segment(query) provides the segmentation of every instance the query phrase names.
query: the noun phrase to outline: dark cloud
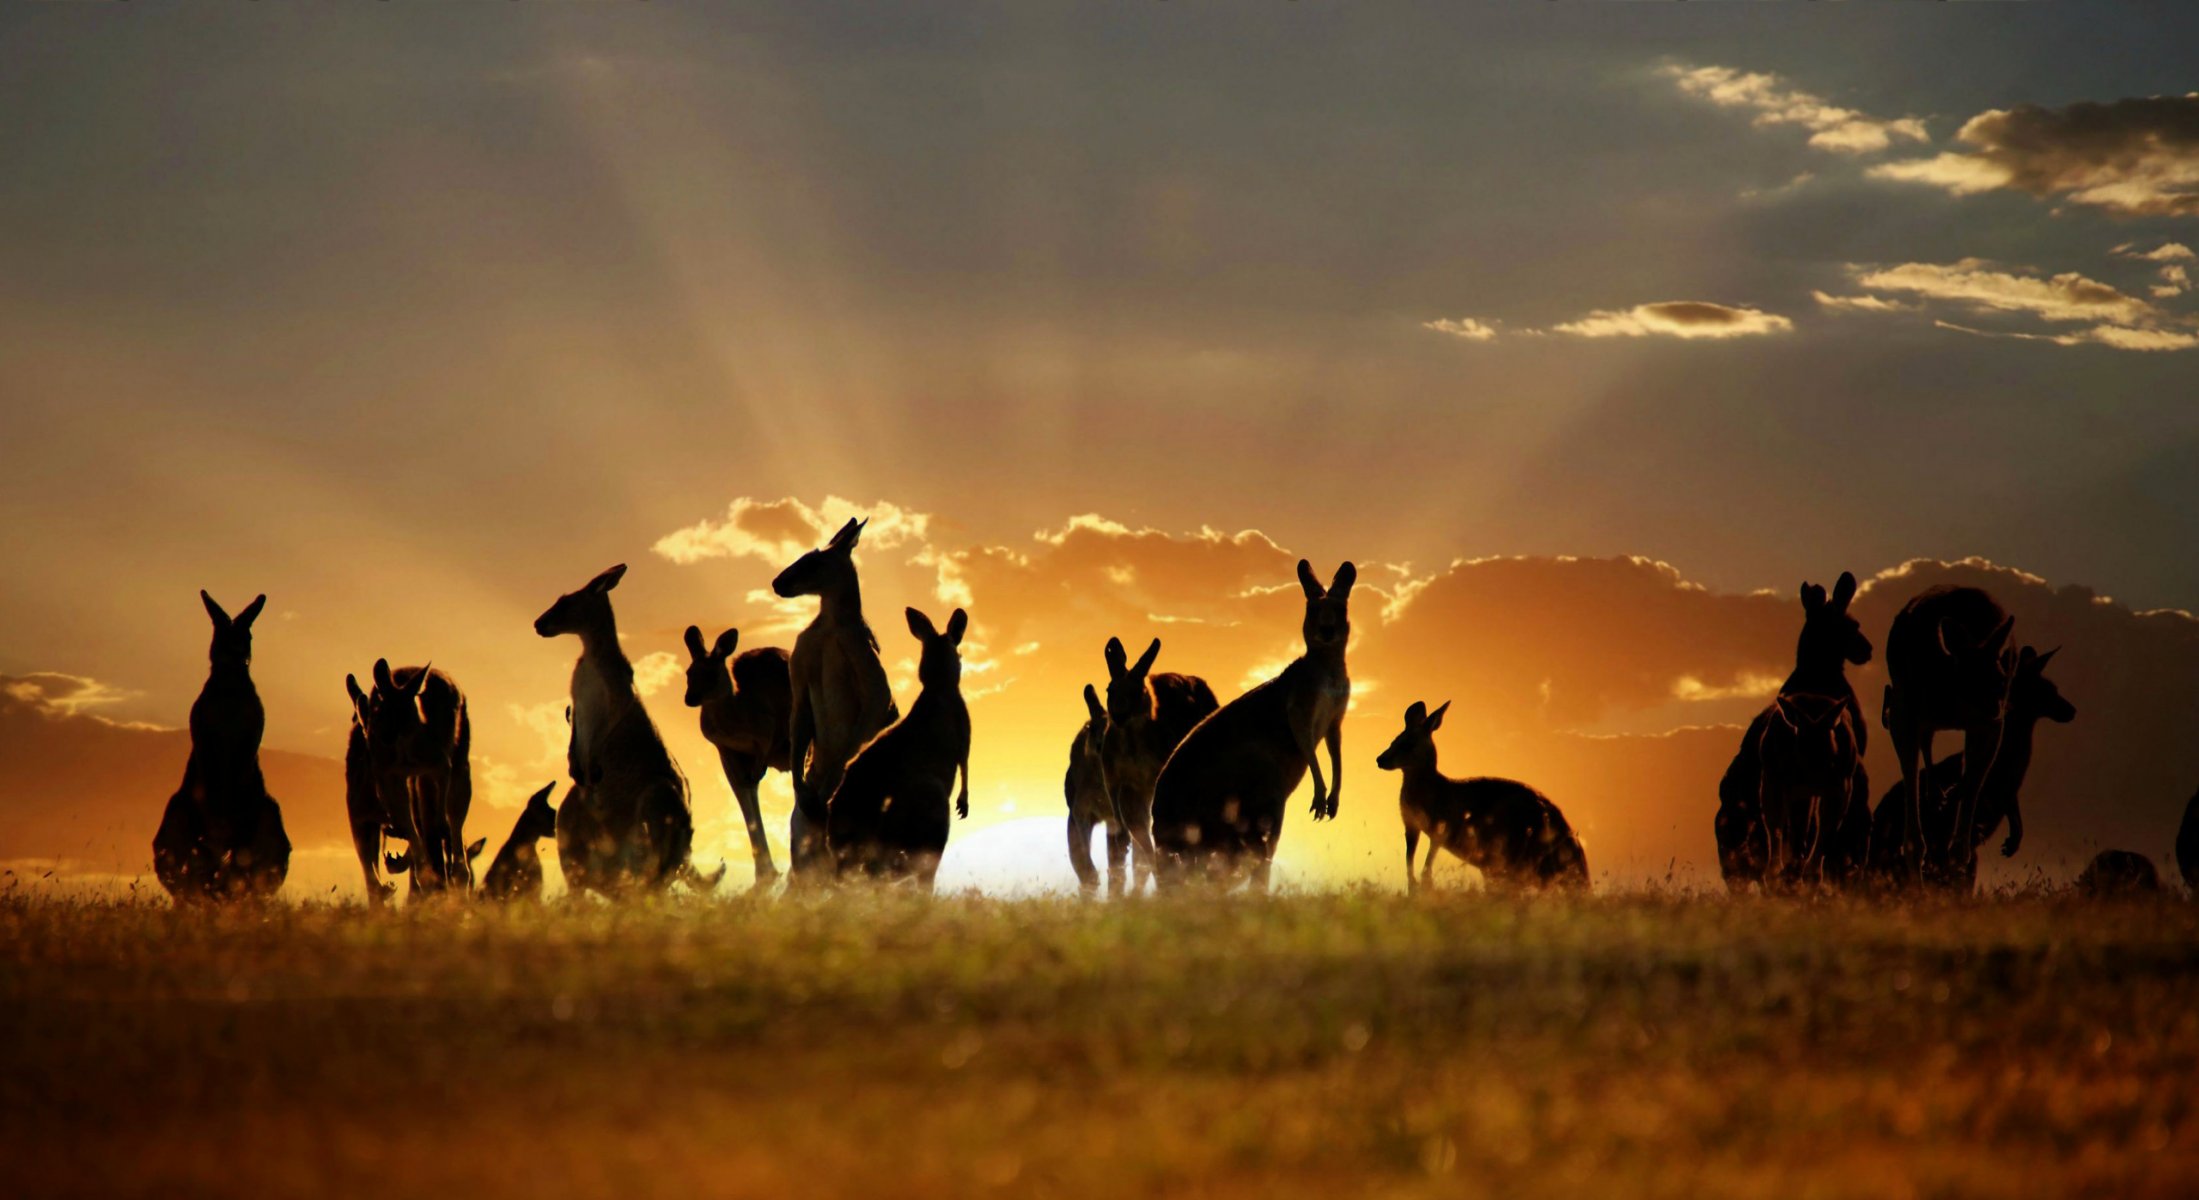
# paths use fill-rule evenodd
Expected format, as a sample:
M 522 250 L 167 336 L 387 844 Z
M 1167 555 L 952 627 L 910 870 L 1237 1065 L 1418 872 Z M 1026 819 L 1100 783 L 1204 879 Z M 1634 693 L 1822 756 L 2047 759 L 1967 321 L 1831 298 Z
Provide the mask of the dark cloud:
M 2128 216 L 2199 216 L 2199 94 L 2077 103 L 2059 109 L 2026 104 L 1982 113 L 1967 121 L 1957 136 L 1975 150 L 1882 165 L 1870 172 L 1880 177 L 1933 184 L 1960 195 L 2005 188 L 2045 198 L 2061 198 Z

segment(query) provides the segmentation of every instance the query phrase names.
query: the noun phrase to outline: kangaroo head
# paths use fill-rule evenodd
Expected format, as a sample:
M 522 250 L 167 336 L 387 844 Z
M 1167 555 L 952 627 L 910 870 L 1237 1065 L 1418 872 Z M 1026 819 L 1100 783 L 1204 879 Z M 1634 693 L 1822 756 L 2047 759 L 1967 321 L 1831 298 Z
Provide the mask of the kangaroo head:
M 1306 598 L 1306 606 L 1302 629 L 1307 649 L 1343 649 L 1349 638 L 1348 598 L 1356 578 L 1356 567 L 1348 561 L 1340 566 L 1328 588 L 1323 589 L 1307 560 L 1301 560 L 1298 566 L 1298 577 Z
M 562 596 L 535 620 L 534 627 L 538 635 L 545 638 L 592 632 L 610 627 L 614 619 L 609 594 L 616 587 L 626 570 L 625 564 L 619 564 L 604 571 L 580 589 Z
M 1404 713 L 1404 727 L 1377 759 L 1377 767 L 1384 770 L 1402 770 L 1409 766 L 1434 765 L 1436 754 L 1431 735 L 1440 727 L 1449 706 L 1448 700 L 1431 714 L 1423 703 L 1416 701 Z
M 203 589 L 199 594 L 213 625 L 213 634 L 210 649 L 210 662 L 237 665 L 249 664 L 251 657 L 251 627 L 264 608 L 266 597 L 261 594 L 233 618 Z
M 690 625 L 685 632 L 685 644 L 691 658 L 686 674 L 684 701 L 687 706 L 698 708 L 709 702 L 732 694 L 728 662 L 738 643 L 738 629 L 728 629 L 721 633 L 713 647 L 705 649 L 699 627 Z
M 1848 609 L 1858 589 L 1853 573 L 1843 572 L 1829 595 L 1820 585 L 1804 583 L 1799 594 L 1806 618 L 1797 644 L 1797 665 L 1837 671 L 1842 662 L 1863 666 L 1871 660 L 1873 647 Z
M 515 837 L 523 837 L 529 840 L 538 840 L 555 836 L 556 810 L 548 803 L 556 785 L 553 781 L 546 785 L 531 796 L 527 802 L 515 832 Z
M 920 685 L 925 689 L 939 688 L 950 689 L 958 687 L 961 671 L 961 662 L 958 648 L 966 632 L 968 620 L 964 610 L 957 608 L 951 616 L 943 634 L 924 613 L 912 607 L 906 610 L 908 626 L 921 645 L 918 675 Z
M 376 686 L 369 704 L 372 715 L 368 728 L 372 744 L 393 746 L 407 744 L 425 729 L 425 721 L 419 698 L 432 672 L 432 664 L 392 671 L 387 659 L 378 659 L 372 673 Z
M 826 544 L 803 555 L 779 573 L 773 580 L 772 589 L 781 598 L 826 594 L 842 590 L 857 578 L 851 556 L 868 521 L 850 518 Z
M 1129 664 L 1124 646 L 1119 639 L 1110 638 L 1103 652 L 1109 673 L 1106 697 L 1106 714 L 1113 722 L 1127 724 L 1146 719 L 1152 715 L 1153 702 L 1148 685 L 1148 676 L 1161 647 L 1160 640 L 1154 639 L 1135 664 Z
M 2055 684 L 2044 676 L 2045 667 L 2059 651 L 2037 652 L 2027 645 L 2018 654 L 2015 671 L 2010 687 L 2008 707 L 2012 716 L 2066 723 L 2072 721 L 2077 714 L 2075 706 L 2060 694 Z

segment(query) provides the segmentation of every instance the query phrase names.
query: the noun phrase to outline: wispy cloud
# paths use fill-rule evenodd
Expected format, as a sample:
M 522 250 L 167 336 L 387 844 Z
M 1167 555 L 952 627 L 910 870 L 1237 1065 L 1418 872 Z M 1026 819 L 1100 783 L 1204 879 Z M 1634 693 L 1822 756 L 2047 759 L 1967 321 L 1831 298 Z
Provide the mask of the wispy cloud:
M 1484 342 L 1494 340 L 1497 336 L 1497 331 L 1492 325 L 1471 317 L 1437 319 L 1423 322 L 1422 327 L 1429 330 L 1450 335 L 1468 341 Z
M 1822 97 L 1791 85 L 1773 73 L 1744 71 L 1717 65 L 1693 67 L 1674 65 L 1662 69 L 1683 93 L 1720 106 L 1754 113 L 1752 123 L 1759 127 L 1794 126 L 1809 131 L 1808 144 L 1814 148 L 1848 154 L 1881 152 L 1897 142 L 1926 143 L 1931 139 L 1922 121 L 1914 117 L 1882 119 L 1831 103 Z
M 2049 275 L 2026 268 L 2003 268 L 1979 259 L 1963 259 L 1951 264 L 1907 263 L 1885 268 L 1850 267 L 1860 286 L 1880 291 L 1906 292 L 1925 302 L 1957 304 L 1973 312 L 2027 316 L 2050 325 L 2087 323 L 2092 327 L 2076 331 L 1992 330 L 1935 318 L 1934 326 L 1973 335 L 2050 343 L 2063 346 L 2097 345 L 2125 351 L 2179 351 L 2199 346 L 2199 338 L 2186 328 L 2190 322 L 2143 299 L 2073 271 Z
M 1824 309 L 1836 312 L 1850 311 L 1880 313 L 1914 311 L 1917 306 L 1903 303 L 1874 295 L 1863 295 L 1845 296 L 1829 294 L 1821 290 L 1813 290 L 1812 297 Z
M 1699 301 L 1674 301 L 1639 305 L 1623 310 L 1597 310 L 1578 320 L 1552 326 L 1552 332 L 1590 338 L 1663 336 L 1685 339 L 1720 339 L 1788 333 L 1794 328 L 1791 319 L 1752 308 Z

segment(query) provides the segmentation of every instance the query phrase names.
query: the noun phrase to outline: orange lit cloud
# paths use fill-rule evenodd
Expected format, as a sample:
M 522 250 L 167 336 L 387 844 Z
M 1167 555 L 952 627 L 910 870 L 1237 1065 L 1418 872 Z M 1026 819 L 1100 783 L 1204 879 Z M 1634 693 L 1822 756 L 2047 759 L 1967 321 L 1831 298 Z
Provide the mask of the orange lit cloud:
M 1795 87 L 1770 72 L 1746 72 L 1723 66 L 1686 67 L 1672 64 L 1662 71 L 1684 93 L 1719 106 L 1753 113 L 1752 124 L 1762 128 L 1793 126 L 1809 131 L 1808 144 L 1817 149 L 1849 154 L 1880 152 L 1897 142 L 1929 142 L 1929 135 L 1921 120 L 1911 117 L 1880 119 L 1828 102 L 1824 98 Z

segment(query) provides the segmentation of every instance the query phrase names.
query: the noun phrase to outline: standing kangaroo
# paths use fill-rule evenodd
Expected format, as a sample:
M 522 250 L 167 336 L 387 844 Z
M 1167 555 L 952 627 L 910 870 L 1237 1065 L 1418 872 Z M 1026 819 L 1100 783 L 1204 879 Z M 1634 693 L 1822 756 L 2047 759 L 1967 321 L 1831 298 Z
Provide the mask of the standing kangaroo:
M 1893 740 L 1905 790 L 1914 795 L 1924 768 L 1931 760 L 1932 735 L 1939 730 L 1961 730 L 1965 737 L 1964 772 L 1953 797 L 1954 819 L 1945 851 L 1972 845 L 1978 796 L 1998 750 L 2014 663 L 2006 649 L 2014 621 L 1984 590 L 1940 585 L 1915 596 L 1896 615 L 1887 638 L 1888 683 L 1882 704 L 1882 720 Z M 1911 882 L 1922 882 L 1927 859 L 1942 848 L 1926 848 L 1919 805 L 1910 805 L 1902 841 L 1903 870 Z
M 1978 853 L 2005 819 L 2010 830 L 2001 848 L 2004 857 L 2013 857 L 2021 847 L 2024 830 L 2019 794 L 2032 757 L 2037 725 L 2042 719 L 2064 724 L 2075 719 L 2076 709 L 2043 674 L 2058 650 L 2039 653 L 2027 645 L 2018 652 L 1999 748 L 1979 790 L 1971 843 L 1966 847 L 1952 841 L 1955 815 L 1951 798 L 1966 773 L 1965 752 L 1957 752 L 1925 768 L 1921 776 L 1926 800 L 1921 821 L 1927 851 L 1926 880 L 1967 892 L 1975 886 Z M 1874 821 L 1870 858 L 1873 872 L 1890 884 L 1904 878 L 1903 839 L 1911 813 L 1910 793 L 1905 785 L 1894 785 L 1881 798 Z
M 556 832 L 560 861 L 570 887 L 612 895 L 634 887 L 661 888 L 680 877 L 701 891 L 715 885 L 716 878 L 699 875 L 690 864 L 693 827 L 686 782 L 665 747 L 634 686 L 633 670 L 619 643 L 610 595 L 627 568 L 622 564 L 606 570 L 577 591 L 562 596 L 534 622 L 540 637 L 578 635 L 583 649 L 571 675 L 572 738 L 568 756 L 573 789 L 558 812 Z
M 959 688 L 961 664 L 958 648 L 968 627 L 966 612 L 956 608 L 942 634 L 922 611 L 906 609 L 909 630 L 921 644 L 919 671 L 920 693 L 907 714 L 869 742 L 848 764 L 828 807 L 828 844 L 841 874 L 858 867 L 873 875 L 914 876 L 925 890 L 930 890 L 949 835 L 948 799 L 959 769 L 962 790 L 954 805 L 956 816 L 968 817 L 970 718 Z
M 813 866 L 827 866 L 826 809 L 849 760 L 875 735 L 899 718 L 875 637 L 863 617 L 859 584 L 852 556 L 866 522 L 849 519 L 827 544 L 802 556 L 773 579 L 773 592 L 784 599 L 813 594 L 820 598 L 819 614 L 798 636 L 789 662 L 791 695 L 789 760 L 796 807 L 790 821 L 790 867 L 798 876 Z
M 1767 789 L 1787 796 L 1791 781 L 1766 775 L 1762 749 L 1774 723 L 1783 725 L 1777 743 L 1792 748 L 1801 732 L 1797 718 L 1828 726 L 1820 732 L 1827 738 L 1845 738 L 1853 742 L 1853 779 L 1844 785 L 1822 781 L 1816 794 L 1821 870 L 1828 882 L 1842 883 L 1850 880 L 1866 858 L 1870 834 L 1867 775 L 1862 762 L 1868 734 L 1859 703 L 1845 676 L 1845 666 L 1869 663 L 1873 647 L 1848 609 L 1858 589 L 1854 575 L 1843 572 L 1829 596 L 1821 586 L 1805 582 L 1799 592 L 1805 619 L 1796 644 L 1795 665 L 1774 701 L 1754 718 L 1719 786 L 1720 805 L 1714 825 L 1722 874 L 1730 885 L 1764 881 L 1771 840 L 1763 799 Z M 1827 792 L 1838 792 L 1841 801 L 1832 812 L 1821 804 Z M 1774 769 L 1801 765 L 1790 753 Z M 1807 697 L 1783 706 L 1779 701 L 1790 696 Z M 1838 718 L 1828 709 L 1828 701 L 1842 711 Z M 1830 728 L 1845 721 L 1844 733 Z
M 1154 787 L 1164 762 L 1195 726 L 1220 707 L 1211 688 L 1199 677 L 1173 673 L 1149 674 L 1162 644 L 1155 638 L 1134 665 L 1128 662 L 1123 644 L 1111 637 L 1103 650 L 1110 677 L 1107 689 L 1107 723 L 1101 747 L 1101 765 L 1113 815 L 1109 823 L 1111 840 L 1119 825 L 1135 843 L 1135 877 L 1131 890 L 1136 892 L 1153 873 L 1156 852 L 1151 831 Z
M 393 898 L 394 885 L 383 881 L 380 874 L 389 838 L 401 839 L 409 845 L 417 840 L 409 809 L 395 814 L 384 807 L 376 783 L 367 730 L 372 720 L 372 699 L 360 687 L 355 676 L 345 676 L 353 710 L 344 763 L 345 767 L 347 817 L 356 854 L 360 863 L 370 904 L 380 906 Z
M 1349 635 L 1348 600 L 1357 572 L 1352 562 L 1342 563 L 1328 589 L 1323 589 L 1309 563 L 1301 559 L 1297 572 L 1306 600 L 1302 629 L 1306 650 L 1282 671 L 1209 715 L 1186 736 L 1162 768 L 1153 793 L 1152 836 L 1162 857 L 1160 881 L 1175 882 L 1195 859 L 1212 871 L 1230 874 L 1249 859 L 1254 886 L 1266 888 L 1288 798 L 1310 768 L 1313 776 L 1313 816 L 1316 821 L 1334 817 L 1341 797 L 1341 725 L 1351 696 L 1345 656 Z M 1315 758 L 1318 744 L 1327 741 L 1332 779 L 1325 779 Z
M 1439 846 L 1481 871 L 1489 886 L 1550 886 L 1586 890 L 1589 880 L 1584 850 L 1557 805 L 1531 787 L 1505 778 L 1452 779 L 1440 773 L 1432 736 L 1441 726 L 1449 702 L 1430 713 L 1418 700 L 1404 714 L 1404 728 L 1376 760 L 1378 768 L 1402 772 L 1400 807 L 1404 825 L 1407 892 L 1414 891 L 1413 860 L 1421 834 L 1430 838 L 1419 885 L 1428 886 Z
M 1844 881 L 1853 875 L 1854 828 L 1863 827 L 1867 850 L 1868 794 L 1859 784 L 1860 756 L 1858 728 L 1843 697 L 1783 691 L 1765 711 L 1755 752 L 1759 766 L 1758 825 L 1762 838 L 1762 880 L 1787 886 L 1815 883 L 1831 874 Z M 1827 871 L 1834 845 L 1843 847 L 1837 872 Z
M 356 679 L 346 676 L 355 712 L 364 716 L 367 757 L 387 827 L 409 830 L 409 861 L 414 887 L 421 891 L 470 890 L 473 872 L 465 852 L 464 825 L 471 803 L 470 720 L 465 699 L 453 679 L 429 666 L 392 669 L 384 658 L 373 665 L 374 691 L 362 701 Z
M 200 595 L 213 626 L 208 677 L 190 711 L 191 750 L 181 788 L 170 798 L 153 842 L 156 878 L 179 903 L 240 897 L 261 899 L 277 891 L 286 877 L 290 850 L 278 803 L 267 794 L 258 758 L 265 721 L 264 709 L 250 674 L 252 624 L 264 609 L 265 595 L 258 597 L 233 619 L 203 590 Z
M 539 898 L 543 884 L 543 871 L 536 842 L 556 836 L 557 814 L 548 801 L 555 787 L 554 781 L 530 797 L 507 840 L 491 864 L 484 878 L 482 890 L 489 898 L 506 901 Z
M 1104 824 L 1107 830 L 1108 880 L 1110 896 L 1122 894 L 1131 838 L 1110 797 L 1102 763 L 1102 747 L 1108 728 L 1108 715 L 1095 689 L 1089 684 L 1082 690 L 1089 717 L 1074 737 L 1063 782 L 1068 811 L 1067 830 L 1069 854 L 1082 892 L 1088 896 L 1098 890 L 1100 875 L 1091 857 L 1091 840 L 1094 829 Z
M 2178 870 L 2189 891 L 2199 896 L 2199 791 L 2195 791 L 2187 804 L 2178 829 L 2174 850 Z
M 740 636 L 735 628 L 723 631 L 712 648 L 705 648 L 699 627 L 690 625 L 684 634 L 691 661 L 686 673 L 685 704 L 699 710 L 701 733 L 716 747 L 726 778 L 741 811 L 751 845 L 756 887 L 766 886 L 778 875 L 762 821 L 758 788 L 768 769 L 789 770 L 792 695 L 788 652 L 775 648 L 751 650 L 732 657 Z

